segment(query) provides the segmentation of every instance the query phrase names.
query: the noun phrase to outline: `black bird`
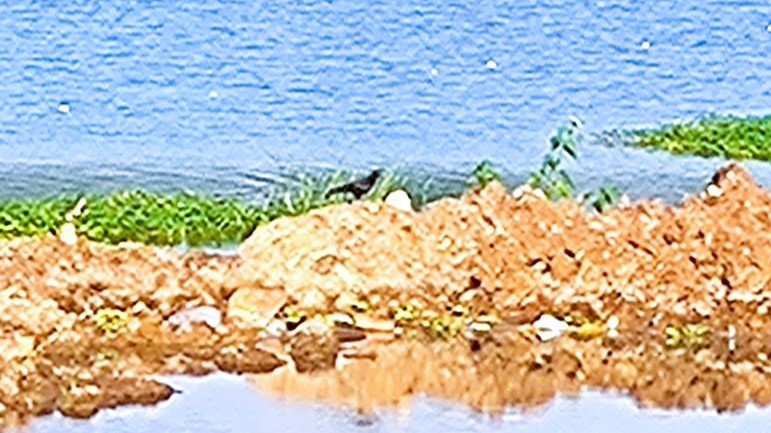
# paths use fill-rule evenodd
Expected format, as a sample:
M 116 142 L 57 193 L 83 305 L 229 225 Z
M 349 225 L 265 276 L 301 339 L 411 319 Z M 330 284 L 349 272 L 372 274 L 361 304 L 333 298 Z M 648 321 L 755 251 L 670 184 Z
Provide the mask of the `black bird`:
M 352 193 L 356 199 L 359 199 L 368 193 L 373 187 L 384 171 L 381 169 L 376 169 L 368 176 L 340 186 L 332 188 L 326 193 L 326 199 L 336 194 L 343 193 Z

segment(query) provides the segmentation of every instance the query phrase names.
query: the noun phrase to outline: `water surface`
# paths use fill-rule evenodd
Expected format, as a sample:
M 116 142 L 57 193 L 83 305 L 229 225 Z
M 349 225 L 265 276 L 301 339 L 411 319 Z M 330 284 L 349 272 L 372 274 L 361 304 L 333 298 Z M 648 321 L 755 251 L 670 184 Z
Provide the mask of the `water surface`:
M 292 1 L 280 3 L 200 0 L 183 2 L 15 2 L 0 13 L 0 168 L 4 196 L 132 186 L 178 189 L 187 187 L 240 195 L 284 179 L 288 168 L 361 168 L 374 165 L 425 166 L 460 179 L 482 158 L 492 159 L 518 180 L 539 163 L 550 133 L 570 115 L 581 116 L 589 131 L 653 125 L 706 112 L 747 114 L 767 111 L 771 105 L 771 3 L 757 0 L 717 1 L 550 0 L 465 2 L 428 0 L 419 2 Z M 635 194 L 662 193 L 678 197 L 718 163 L 694 163 L 655 154 L 600 148 L 586 150 L 576 174 L 590 186 L 612 179 Z
M 315 431 L 338 432 L 531 432 L 601 433 L 623 431 L 633 433 L 647 433 L 657 431 L 729 432 L 766 432 L 769 410 L 750 406 L 741 414 L 718 414 L 712 411 L 672 411 L 640 409 L 628 398 L 612 394 L 588 391 L 579 399 L 559 397 L 548 406 L 534 413 L 523 413 L 513 410 L 494 418 L 454 404 L 426 398 L 417 398 L 408 410 L 381 410 L 375 415 L 357 415 L 349 411 L 319 404 L 278 400 L 258 392 L 242 377 L 218 373 L 204 378 L 172 377 L 165 381 L 183 392 L 154 408 L 128 407 L 101 411 L 89 421 L 75 420 L 55 415 L 36 420 L 32 423 L 30 433 L 44 433 L 66 431 L 74 433 L 101 432 L 197 432 L 228 433 L 257 431 L 286 433 Z

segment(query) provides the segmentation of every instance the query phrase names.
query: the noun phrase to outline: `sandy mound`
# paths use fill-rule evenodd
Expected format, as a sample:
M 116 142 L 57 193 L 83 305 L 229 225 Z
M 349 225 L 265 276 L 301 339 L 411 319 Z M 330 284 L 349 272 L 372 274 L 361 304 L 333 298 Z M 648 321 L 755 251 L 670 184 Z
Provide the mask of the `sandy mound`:
M 718 172 L 705 192 L 677 207 L 647 202 L 597 215 L 589 214 L 573 202 L 552 203 L 525 189 L 509 193 L 497 183 L 457 199 L 443 199 L 421 213 L 410 213 L 362 202 L 320 209 L 302 217 L 278 220 L 255 231 L 239 250 L 244 262 L 230 277 L 228 285 L 282 289 L 304 308 L 326 310 L 362 296 L 385 312 L 385 301 L 415 299 L 449 308 L 463 293 L 472 290 L 494 312 L 505 314 L 528 310 L 536 302 L 539 310 L 576 311 L 604 318 L 622 308 L 653 310 L 692 318 L 707 317 L 727 308 L 751 309 L 763 312 L 769 307 L 766 285 L 771 277 L 771 199 L 740 166 L 733 165 Z

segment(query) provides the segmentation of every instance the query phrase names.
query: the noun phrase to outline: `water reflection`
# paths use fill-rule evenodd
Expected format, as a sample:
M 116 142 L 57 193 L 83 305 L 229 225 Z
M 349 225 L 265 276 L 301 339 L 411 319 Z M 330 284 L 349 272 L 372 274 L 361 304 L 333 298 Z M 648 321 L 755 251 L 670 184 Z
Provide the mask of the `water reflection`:
M 365 350 L 376 352 L 375 360 L 357 359 L 343 362 L 342 368 L 315 375 L 296 374 L 290 369 L 281 369 L 267 375 L 255 376 L 251 380 L 257 388 L 290 398 L 329 402 L 367 412 L 379 407 L 408 405 L 413 396 L 424 394 L 434 398 L 460 403 L 479 411 L 500 415 L 512 407 L 528 411 L 542 407 L 558 395 L 578 396 L 586 388 L 614 390 L 630 394 L 641 406 L 664 408 L 713 408 L 720 412 L 741 410 L 750 402 L 766 406 L 771 402 L 771 365 L 768 361 L 768 339 L 746 339 L 738 343 L 738 350 L 731 353 L 725 337 L 714 335 L 707 346 L 698 349 L 668 348 L 655 335 L 622 337 L 618 340 L 596 340 L 585 342 L 564 338 L 552 343 L 541 343 L 531 335 L 515 332 L 505 332 L 480 344 L 459 343 L 430 345 L 398 341 L 382 345 L 371 345 Z
M 398 409 L 393 408 L 381 409 L 375 415 L 363 416 L 351 411 L 324 404 L 282 400 L 253 388 L 244 377 L 218 373 L 204 378 L 178 377 L 163 378 L 170 384 L 183 392 L 154 408 L 128 407 L 103 411 L 90 420 L 74 420 L 55 415 L 34 421 L 27 431 L 34 433 L 74 432 L 149 433 L 178 431 L 230 433 L 258 431 L 287 433 L 315 431 L 324 432 L 421 432 L 437 431 L 450 432 L 519 432 L 568 431 L 572 433 L 598 433 L 618 431 L 648 433 L 655 431 L 710 432 L 765 432 L 770 410 L 751 405 L 740 413 L 719 414 L 704 410 L 682 411 L 639 409 L 632 400 L 614 393 L 586 391 L 577 399 L 560 395 L 538 411 L 525 413 L 512 408 L 496 418 L 480 414 L 455 403 L 420 396 L 413 399 L 408 408 Z

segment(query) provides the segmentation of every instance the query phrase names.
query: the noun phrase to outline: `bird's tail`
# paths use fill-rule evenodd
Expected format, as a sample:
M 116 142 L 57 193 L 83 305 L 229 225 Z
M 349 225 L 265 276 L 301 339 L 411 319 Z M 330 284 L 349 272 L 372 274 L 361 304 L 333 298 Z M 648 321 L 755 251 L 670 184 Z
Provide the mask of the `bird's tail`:
M 332 188 L 327 191 L 325 195 L 325 198 L 329 198 L 333 195 L 341 193 L 346 191 L 346 186 L 345 185 Z

